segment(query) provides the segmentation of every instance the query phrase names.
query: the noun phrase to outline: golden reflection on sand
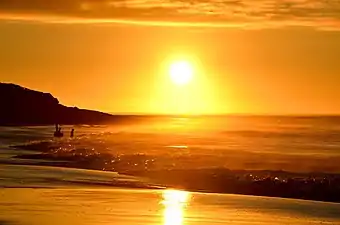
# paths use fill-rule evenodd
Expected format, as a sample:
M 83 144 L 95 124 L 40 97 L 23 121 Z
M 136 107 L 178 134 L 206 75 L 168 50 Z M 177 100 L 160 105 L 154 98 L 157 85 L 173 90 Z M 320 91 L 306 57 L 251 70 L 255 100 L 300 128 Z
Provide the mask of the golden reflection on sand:
M 176 190 L 165 190 L 163 193 L 163 199 L 162 203 L 164 206 L 164 214 L 163 212 L 164 225 L 182 225 L 185 217 L 185 209 L 190 199 L 190 195 L 188 192 Z

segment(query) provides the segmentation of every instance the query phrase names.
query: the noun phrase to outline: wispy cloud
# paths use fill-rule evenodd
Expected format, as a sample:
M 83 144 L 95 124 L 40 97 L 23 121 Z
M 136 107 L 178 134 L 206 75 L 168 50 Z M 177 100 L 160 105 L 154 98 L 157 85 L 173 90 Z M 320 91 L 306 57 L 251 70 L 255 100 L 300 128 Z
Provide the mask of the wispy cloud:
M 171 25 L 200 26 L 237 26 L 251 28 L 294 26 L 303 26 L 314 27 L 320 29 L 340 29 L 340 0 L 48 0 L 0 0 L 0 18 L 4 19 L 21 20 L 23 19 L 47 22 L 91 22 L 100 23 L 107 22 L 155 25 Z

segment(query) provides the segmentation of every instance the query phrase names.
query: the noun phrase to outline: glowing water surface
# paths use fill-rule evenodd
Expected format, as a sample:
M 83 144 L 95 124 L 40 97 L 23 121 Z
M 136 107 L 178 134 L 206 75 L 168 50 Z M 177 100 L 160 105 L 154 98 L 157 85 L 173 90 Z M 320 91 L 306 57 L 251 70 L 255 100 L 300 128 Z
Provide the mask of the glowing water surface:
M 102 224 L 133 225 L 139 225 L 143 224 L 154 225 L 206 225 L 229 224 L 243 225 L 248 224 L 266 224 L 270 225 L 283 224 L 301 225 L 312 224 L 340 224 L 340 204 L 335 204 L 305 201 L 233 195 L 225 195 L 190 193 L 176 190 L 152 190 L 75 188 L 39 189 L 0 189 L 0 224 L 59 225 L 63 224 L 86 225 Z

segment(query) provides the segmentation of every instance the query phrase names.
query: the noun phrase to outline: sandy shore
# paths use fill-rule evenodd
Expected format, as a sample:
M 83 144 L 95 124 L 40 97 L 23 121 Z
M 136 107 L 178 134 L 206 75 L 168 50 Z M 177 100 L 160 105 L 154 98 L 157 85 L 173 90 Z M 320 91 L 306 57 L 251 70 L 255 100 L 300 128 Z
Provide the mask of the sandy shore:
M 70 224 L 74 225 L 107 224 L 127 225 L 148 224 L 180 225 L 185 224 L 212 224 L 287 224 L 340 224 L 340 204 L 325 203 L 286 199 L 257 197 L 253 196 L 226 195 L 191 193 L 182 191 L 170 190 L 151 190 L 107 188 L 2 188 L 0 192 L 0 225 L 11 224 L 26 225 L 49 225 Z
M 66 168 L 14 165 L 0 165 L 0 225 L 59 225 L 63 224 L 85 225 L 100 224 L 133 225 L 145 224 L 154 225 L 197 225 L 232 224 L 240 225 L 251 224 L 266 224 L 270 225 L 281 224 L 303 225 L 308 224 L 340 224 L 340 204 L 289 199 L 223 194 L 211 194 L 197 193 L 175 190 L 157 189 L 150 183 L 137 177 L 125 176 L 110 172 Z

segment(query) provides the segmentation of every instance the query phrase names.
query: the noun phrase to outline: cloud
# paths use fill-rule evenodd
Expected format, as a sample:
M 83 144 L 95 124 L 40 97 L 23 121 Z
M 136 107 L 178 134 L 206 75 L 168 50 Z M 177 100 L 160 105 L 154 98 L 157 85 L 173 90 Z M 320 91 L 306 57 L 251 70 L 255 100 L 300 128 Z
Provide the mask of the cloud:
M 340 29 L 340 0 L 48 0 L 0 0 L 0 18 L 4 19 L 23 20 L 21 19 L 48 22 L 79 22 L 108 23 L 124 23 L 154 25 L 170 25 L 232 27 L 259 28 L 270 27 L 303 26 L 314 27 L 320 29 Z

